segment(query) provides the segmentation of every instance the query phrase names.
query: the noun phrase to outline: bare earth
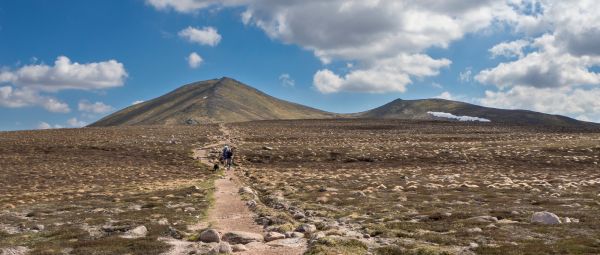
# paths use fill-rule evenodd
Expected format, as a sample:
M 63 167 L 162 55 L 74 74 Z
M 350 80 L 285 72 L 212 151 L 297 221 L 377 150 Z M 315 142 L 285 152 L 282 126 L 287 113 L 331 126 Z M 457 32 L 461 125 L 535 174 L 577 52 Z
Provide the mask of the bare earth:
M 234 168 L 230 170 L 225 170 L 225 175 L 215 181 L 214 206 L 208 210 L 208 222 L 211 228 L 217 229 L 219 232 L 224 233 L 232 231 L 241 231 L 259 234 L 263 235 L 263 227 L 255 223 L 256 216 L 250 211 L 245 203 L 241 198 L 238 192 L 241 186 Z M 211 166 L 217 163 L 217 158 L 221 148 L 226 144 L 232 146 L 236 146 L 231 141 L 229 130 L 224 125 L 220 125 L 220 129 L 223 135 L 221 142 L 207 146 L 201 149 L 195 150 L 195 155 L 204 164 Z M 250 249 L 244 252 L 240 252 L 235 254 L 254 255 L 302 254 L 307 247 L 291 248 L 293 247 L 275 247 L 264 244 L 255 244 L 246 246 Z M 212 155 L 209 151 L 213 151 Z M 216 156 L 214 152 L 218 152 Z

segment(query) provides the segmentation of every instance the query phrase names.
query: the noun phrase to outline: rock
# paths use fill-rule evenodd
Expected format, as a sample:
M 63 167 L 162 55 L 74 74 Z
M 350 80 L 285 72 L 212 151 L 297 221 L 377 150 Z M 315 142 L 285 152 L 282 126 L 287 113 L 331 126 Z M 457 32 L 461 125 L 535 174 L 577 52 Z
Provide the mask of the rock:
M 466 232 L 471 233 L 481 233 L 482 231 L 482 229 L 478 227 L 474 227 L 476 228 L 470 228 L 466 230 Z
M 477 217 L 472 217 L 465 220 L 469 222 L 480 223 L 485 223 L 498 222 L 498 220 L 496 217 L 490 216 L 475 216 Z
M 296 230 L 296 231 L 304 233 L 312 233 L 316 231 L 317 229 L 315 225 L 311 224 L 301 224 Z
M 233 252 L 232 248 L 229 243 L 225 242 L 220 242 L 217 246 L 213 248 L 213 252 L 215 252 L 218 254 L 230 254 Z
M 272 147 L 264 146 L 261 148 L 264 150 L 269 150 L 269 151 L 274 149 Z
M 301 212 L 297 212 L 293 215 L 294 219 L 302 219 L 306 217 L 304 213 Z
M 475 249 L 479 247 L 479 245 L 477 243 L 473 242 L 472 241 L 469 245 L 470 250 L 471 249 Z
M 221 241 L 221 237 L 219 233 L 216 230 L 212 229 L 208 229 L 201 232 L 199 238 L 200 241 L 208 243 L 218 243 Z
M 184 234 L 180 231 L 170 226 L 169 225 L 168 232 L 169 236 L 170 236 L 176 239 L 182 239 L 184 236 Z
M 15 246 L 17 247 L 1 248 L 0 249 L 0 255 L 23 255 L 27 254 L 29 250 L 27 247 L 21 246 Z
M 264 236 L 264 240 L 267 242 L 268 242 L 280 239 L 284 239 L 285 237 L 285 235 L 277 232 L 269 232 Z
M 287 247 L 294 248 L 306 246 L 306 239 L 302 238 L 289 238 L 287 239 L 280 239 L 268 242 L 266 244 L 270 246 L 277 247 Z
M 43 231 L 45 228 L 45 226 L 41 224 L 38 224 L 32 227 L 33 230 Z
M 127 231 L 123 237 L 126 238 L 139 238 L 144 237 L 147 235 L 148 231 L 146 227 L 142 225 L 128 231 Z
M 531 219 L 531 223 L 538 223 L 545 224 L 549 225 L 560 224 L 562 223 L 560 219 L 556 214 L 545 211 L 541 212 L 536 212 L 532 215 Z
M 309 241 L 311 244 L 317 241 L 322 238 L 326 237 L 326 234 L 325 233 L 320 231 L 321 232 L 317 232 L 311 235 L 311 237 Z
M 238 192 L 241 194 L 255 194 L 254 190 L 250 189 L 252 188 L 246 187 L 241 187 Z
M 233 252 L 237 252 L 246 251 L 248 250 L 245 245 L 241 244 L 236 244 L 232 246 L 231 247 Z
M 262 242 L 264 239 L 262 235 L 254 233 L 238 231 L 232 231 L 227 233 L 226 233 L 222 236 L 222 240 L 226 241 L 232 244 L 246 244 L 252 242 Z

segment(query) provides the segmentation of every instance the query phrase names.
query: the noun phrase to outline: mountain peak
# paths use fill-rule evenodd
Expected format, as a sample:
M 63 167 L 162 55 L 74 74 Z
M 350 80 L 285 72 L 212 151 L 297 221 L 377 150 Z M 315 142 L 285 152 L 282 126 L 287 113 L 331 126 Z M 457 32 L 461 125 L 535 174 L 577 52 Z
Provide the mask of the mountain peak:
M 256 120 L 287 119 L 311 119 L 332 117 L 333 114 L 272 97 L 258 90 L 229 77 L 223 77 L 218 79 L 196 82 L 183 86 L 163 96 L 138 104 L 129 107 L 108 116 L 91 125 L 92 126 L 137 125 L 172 125 L 195 124 L 219 122 L 234 122 Z

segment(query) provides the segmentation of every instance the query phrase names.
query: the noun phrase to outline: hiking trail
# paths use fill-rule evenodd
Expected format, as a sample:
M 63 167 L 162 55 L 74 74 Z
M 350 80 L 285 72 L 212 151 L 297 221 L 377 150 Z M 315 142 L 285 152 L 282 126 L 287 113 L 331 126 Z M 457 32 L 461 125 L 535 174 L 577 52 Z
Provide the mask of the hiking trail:
M 208 215 L 208 223 L 210 227 L 217 230 L 222 234 L 233 231 L 241 231 L 264 235 L 264 231 L 262 226 L 255 223 L 254 219 L 255 215 L 247 206 L 240 196 L 238 192 L 241 186 L 241 182 L 236 175 L 240 168 L 236 166 L 229 170 L 223 169 L 225 175 L 215 181 L 214 204 L 209 210 Z M 222 136 L 217 138 L 219 142 L 194 150 L 194 156 L 202 163 L 212 167 L 218 160 L 218 156 L 223 146 L 227 144 L 233 146 L 230 132 L 224 124 L 219 125 Z M 252 255 L 303 254 L 306 249 L 306 244 L 304 243 L 292 247 L 284 246 L 273 246 L 266 243 L 262 243 L 255 242 L 246 245 L 247 251 L 234 252 L 234 254 Z M 217 155 L 214 155 L 216 150 Z M 239 155 L 234 155 L 234 158 Z

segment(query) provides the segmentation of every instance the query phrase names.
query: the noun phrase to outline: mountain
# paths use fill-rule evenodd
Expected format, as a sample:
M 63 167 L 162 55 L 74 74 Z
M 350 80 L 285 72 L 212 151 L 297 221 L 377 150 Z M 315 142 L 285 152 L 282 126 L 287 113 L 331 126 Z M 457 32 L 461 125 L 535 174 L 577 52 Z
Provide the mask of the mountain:
M 529 125 L 555 127 L 598 127 L 598 124 L 580 121 L 565 116 L 546 114 L 532 111 L 522 110 L 509 110 L 485 107 L 462 102 L 440 99 L 403 100 L 398 99 L 379 107 L 362 113 L 351 114 L 351 117 L 358 118 L 365 118 L 406 119 L 433 120 L 452 120 L 449 118 L 439 116 L 447 116 L 447 114 L 438 114 L 429 112 L 448 113 L 457 116 L 466 116 L 488 120 L 493 123 L 502 123 L 514 125 Z
M 175 125 L 220 122 L 234 122 L 256 120 L 285 119 L 313 119 L 334 117 L 334 114 L 275 98 L 260 91 L 230 78 L 223 78 L 198 82 L 185 85 L 169 93 L 152 100 L 133 105 L 110 115 L 90 125 L 98 127 L 105 126 L 132 125 Z

